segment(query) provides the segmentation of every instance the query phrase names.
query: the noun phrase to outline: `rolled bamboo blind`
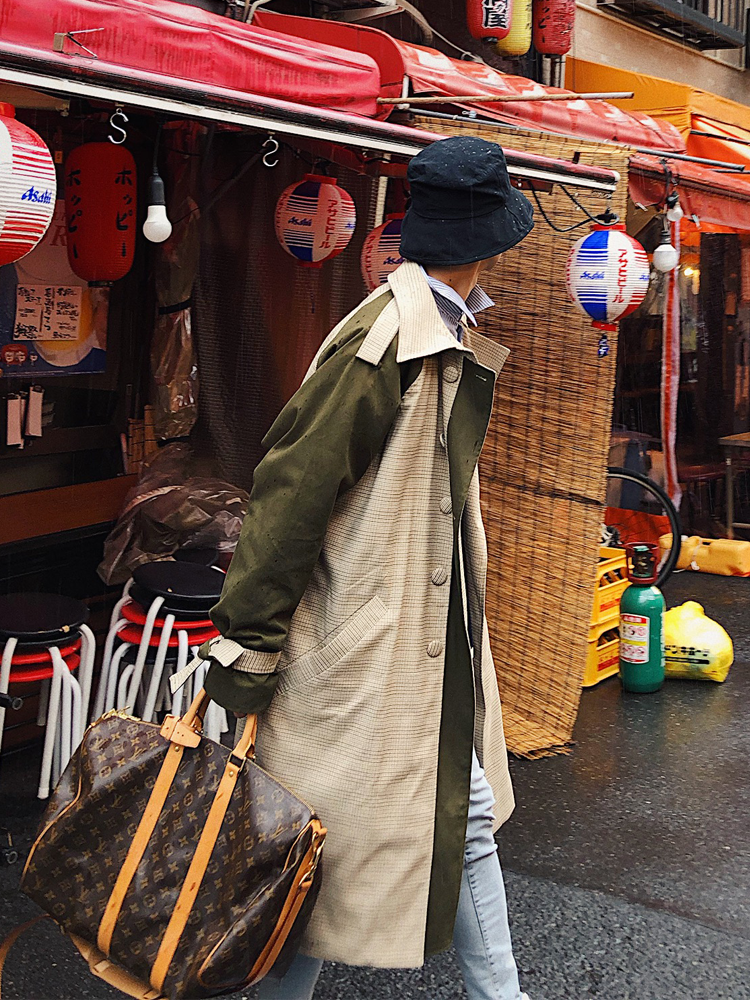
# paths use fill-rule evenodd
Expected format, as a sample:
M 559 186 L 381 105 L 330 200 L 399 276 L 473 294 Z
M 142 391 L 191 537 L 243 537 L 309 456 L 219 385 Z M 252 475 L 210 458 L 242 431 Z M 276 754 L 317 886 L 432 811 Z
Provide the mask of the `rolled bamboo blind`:
M 479 467 L 489 552 L 487 611 L 493 651 L 503 703 L 508 750 L 520 756 L 537 757 L 569 749 L 581 694 L 605 494 L 605 482 L 617 353 L 616 334 L 610 335 L 611 353 L 604 359 L 597 358 L 598 333 L 567 297 L 564 269 L 571 244 L 589 230 L 585 226 L 568 234 L 556 234 L 536 212 L 536 227 L 523 243 L 503 256 L 498 267 L 481 282 L 497 306 L 480 316 L 480 332 L 510 348 L 511 353 L 499 379 L 494 412 Z M 609 203 L 624 220 L 626 210 L 628 150 L 622 147 L 486 125 L 415 116 L 414 125 L 449 134 L 474 134 L 515 149 L 590 164 L 618 170 L 623 179 Z M 538 195 L 548 216 L 561 228 L 586 218 L 562 190 Z M 576 195 L 594 215 L 607 207 L 605 196 L 578 191 Z

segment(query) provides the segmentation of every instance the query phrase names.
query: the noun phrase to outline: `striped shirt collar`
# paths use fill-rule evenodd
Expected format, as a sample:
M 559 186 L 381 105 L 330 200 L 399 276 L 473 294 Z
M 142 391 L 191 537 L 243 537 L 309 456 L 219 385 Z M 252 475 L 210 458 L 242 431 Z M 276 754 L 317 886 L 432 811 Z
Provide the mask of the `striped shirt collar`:
M 455 289 L 441 281 L 429 275 L 423 267 L 419 265 L 422 272 L 433 294 L 441 318 L 449 330 L 461 340 L 460 329 L 461 320 L 465 318 L 470 325 L 477 326 L 475 315 L 495 304 L 479 285 L 475 286 L 465 301 Z

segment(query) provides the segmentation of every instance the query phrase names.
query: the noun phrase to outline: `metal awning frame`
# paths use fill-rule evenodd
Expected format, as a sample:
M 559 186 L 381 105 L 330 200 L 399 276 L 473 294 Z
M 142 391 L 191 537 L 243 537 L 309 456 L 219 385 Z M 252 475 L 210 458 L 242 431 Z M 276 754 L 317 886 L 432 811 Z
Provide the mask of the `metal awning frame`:
M 65 97 L 78 97 L 192 119 L 263 131 L 280 135 L 303 137 L 355 148 L 369 154 L 385 154 L 410 159 L 426 146 L 444 136 L 359 116 L 282 101 L 141 72 L 128 71 L 99 62 L 82 64 L 81 58 L 54 65 L 33 53 L 2 48 L 0 52 L 0 80 Z M 567 163 L 505 149 L 509 173 L 518 180 L 567 185 L 606 194 L 613 192 L 621 179 L 616 171 Z

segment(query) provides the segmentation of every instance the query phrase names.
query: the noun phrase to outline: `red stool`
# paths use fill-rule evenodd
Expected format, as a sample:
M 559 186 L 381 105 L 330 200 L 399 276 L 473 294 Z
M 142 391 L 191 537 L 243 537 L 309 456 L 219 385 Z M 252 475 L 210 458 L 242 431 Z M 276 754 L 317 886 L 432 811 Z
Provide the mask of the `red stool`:
M 38 796 L 45 799 L 83 737 L 93 671 L 95 645 L 93 635 L 86 624 L 88 610 L 82 602 L 60 595 L 37 593 L 19 593 L 0 597 L 0 643 L 2 647 L 2 661 L 0 667 L 0 694 L 7 695 L 11 684 L 41 682 L 38 724 L 46 727 Z M 0 705 L 0 745 L 4 728 L 6 707 Z
M 105 646 L 102 674 L 96 708 L 98 714 L 111 708 L 126 708 L 151 722 L 165 698 L 165 672 L 170 675 L 185 666 L 191 651 L 195 653 L 201 644 L 219 634 L 208 616 L 209 609 L 218 601 L 225 575 L 216 569 L 189 562 L 163 561 L 144 565 L 135 570 L 132 581 L 117 608 L 118 615 L 113 617 Z M 211 705 L 205 721 L 206 734 L 217 740 L 227 726 L 225 713 L 220 707 Z M 180 697 L 176 696 L 172 703 L 172 711 L 178 710 Z

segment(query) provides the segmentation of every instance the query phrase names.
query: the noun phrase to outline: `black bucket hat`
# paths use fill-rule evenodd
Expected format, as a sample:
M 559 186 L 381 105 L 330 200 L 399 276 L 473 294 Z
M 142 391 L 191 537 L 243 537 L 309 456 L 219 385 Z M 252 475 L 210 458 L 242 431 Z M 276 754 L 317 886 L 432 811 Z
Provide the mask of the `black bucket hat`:
M 410 161 L 407 175 L 411 191 L 411 202 L 402 223 L 400 254 L 407 259 L 422 264 L 450 266 L 478 262 L 506 251 L 526 237 L 533 227 L 533 208 L 527 198 L 511 184 L 503 151 L 498 144 L 473 136 L 436 140 Z

